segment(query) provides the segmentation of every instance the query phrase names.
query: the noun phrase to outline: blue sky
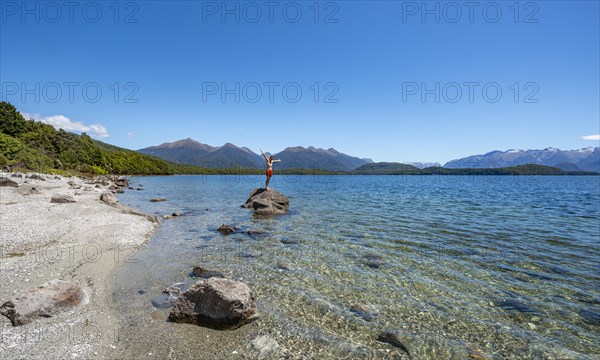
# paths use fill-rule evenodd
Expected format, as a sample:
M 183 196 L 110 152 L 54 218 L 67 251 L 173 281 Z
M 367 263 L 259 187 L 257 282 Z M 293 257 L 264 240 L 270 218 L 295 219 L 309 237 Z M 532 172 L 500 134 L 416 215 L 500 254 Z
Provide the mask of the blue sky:
M 474 2 L 471 9 L 462 2 L 430 2 L 382 1 L 282 2 L 174 2 L 147 1 L 127 2 L 76 2 L 71 9 L 61 2 L 23 2 L 2 1 L 0 11 L 0 96 L 34 118 L 77 131 L 84 130 L 109 143 L 135 149 L 189 137 L 211 145 L 233 144 L 277 152 L 289 146 L 333 147 L 342 152 L 379 161 L 445 161 L 469 155 L 513 148 L 527 149 L 551 147 L 570 149 L 599 145 L 599 140 L 582 140 L 583 136 L 600 134 L 599 1 L 554 1 L 518 2 Z

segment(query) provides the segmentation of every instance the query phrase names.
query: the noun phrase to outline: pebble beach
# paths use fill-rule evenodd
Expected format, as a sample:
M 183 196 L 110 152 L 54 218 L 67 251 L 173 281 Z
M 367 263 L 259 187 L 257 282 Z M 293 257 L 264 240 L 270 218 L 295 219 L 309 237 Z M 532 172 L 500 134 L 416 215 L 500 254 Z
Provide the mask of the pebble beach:
M 17 183 L 19 187 L 0 187 L 0 298 L 2 302 L 16 295 L 27 291 L 53 279 L 65 280 L 79 285 L 86 294 L 84 301 L 75 309 L 22 326 L 13 326 L 5 316 L 0 317 L 0 331 L 2 342 L 0 349 L 0 358 L 6 359 L 33 358 L 37 359 L 48 358 L 74 359 L 81 358 L 105 358 L 105 354 L 113 349 L 118 341 L 120 319 L 113 305 L 114 275 L 118 268 L 140 249 L 158 226 L 157 220 L 116 203 L 110 204 L 100 200 L 101 194 L 109 192 L 110 186 L 114 192 L 114 184 L 105 179 L 97 180 L 73 177 L 65 178 L 53 175 L 29 174 L 14 176 L 7 177 Z M 51 200 L 56 194 L 71 197 L 74 202 L 55 203 Z

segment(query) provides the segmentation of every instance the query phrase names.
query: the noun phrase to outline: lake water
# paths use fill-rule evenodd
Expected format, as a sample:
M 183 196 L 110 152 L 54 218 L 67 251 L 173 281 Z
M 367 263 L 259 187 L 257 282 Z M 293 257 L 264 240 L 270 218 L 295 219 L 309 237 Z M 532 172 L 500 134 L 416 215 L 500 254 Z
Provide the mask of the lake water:
M 162 215 L 182 210 L 184 216 L 165 220 L 154 236 L 118 274 L 115 300 L 129 320 L 122 330 L 123 345 L 116 354 L 125 357 L 147 351 L 161 357 L 233 358 L 253 355 L 249 342 L 261 333 L 278 340 L 280 356 L 314 358 L 409 358 L 403 350 L 376 340 L 383 329 L 401 329 L 403 342 L 414 358 L 436 359 L 468 355 L 474 358 L 599 359 L 600 351 L 600 177 L 469 176 L 275 176 L 270 186 L 290 197 L 290 214 L 263 219 L 240 207 L 254 187 L 265 186 L 261 176 L 176 176 L 133 178 L 145 188 L 120 195 L 121 202 L 149 214 Z M 188 275 L 195 264 L 222 273 L 225 277 L 244 281 L 256 292 L 260 319 L 235 331 L 216 331 L 195 326 L 169 323 L 164 320 L 169 309 L 156 310 L 149 301 L 171 283 L 195 281 Z M 223 237 L 216 229 L 225 222 L 243 231 Z M 151 197 L 167 197 L 167 202 L 149 203 Z

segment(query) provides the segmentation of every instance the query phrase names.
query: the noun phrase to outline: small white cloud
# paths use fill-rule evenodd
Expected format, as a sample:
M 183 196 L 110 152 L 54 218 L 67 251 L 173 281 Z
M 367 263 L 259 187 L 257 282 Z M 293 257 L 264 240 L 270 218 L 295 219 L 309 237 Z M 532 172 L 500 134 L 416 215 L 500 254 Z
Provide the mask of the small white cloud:
M 582 139 L 585 140 L 600 140 L 600 134 L 596 135 L 591 135 L 583 136 Z
M 97 138 L 106 138 L 110 136 L 105 126 L 98 124 L 86 125 L 80 122 L 72 120 L 63 115 L 43 116 L 39 114 L 35 114 L 21 113 L 27 119 L 33 119 L 53 126 L 58 129 L 62 129 L 66 131 L 80 133 L 85 132 L 92 137 Z
M 128 132 L 127 135 L 128 139 L 133 139 L 135 137 L 135 133 L 133 132 Z

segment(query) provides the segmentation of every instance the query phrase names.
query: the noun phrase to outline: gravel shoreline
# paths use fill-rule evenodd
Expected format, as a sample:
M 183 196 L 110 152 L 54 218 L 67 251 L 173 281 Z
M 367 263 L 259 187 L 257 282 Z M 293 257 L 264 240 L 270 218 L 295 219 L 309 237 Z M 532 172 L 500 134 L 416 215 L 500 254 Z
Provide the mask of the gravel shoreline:
M 8 177 L 18 183 L 20 187 L 0 187 L 0 304 L 12 297 L 53 279 L 59 279 L 74 282 L 83 287 L 89 298 L 89 303 L 54 317 L 41 319 L 23 326 L 13 327 L 7 318 L 0 316 L 0 358 L 5 359 L 33 358 L 38 359 L 59 358 L 63 359 L 92 358 L 107 358 L 107 354 L 117 345 L 123 315 L 117 313 L 113 302 L 114 278 L 117 270 L 141 248 L 157 228 L 159 222 L 154 218 L 118 204 L 112 206 L 100 201 L 100 194 L 109 190 L 107 184 L 90 184 L 79 178 L 63 178 L 47 175 L 41 175 L 45 180 L 23 177 Z M 70 196 L 75 199 L 75 203 L 51 203 L 52 196 L 57 194 Z

